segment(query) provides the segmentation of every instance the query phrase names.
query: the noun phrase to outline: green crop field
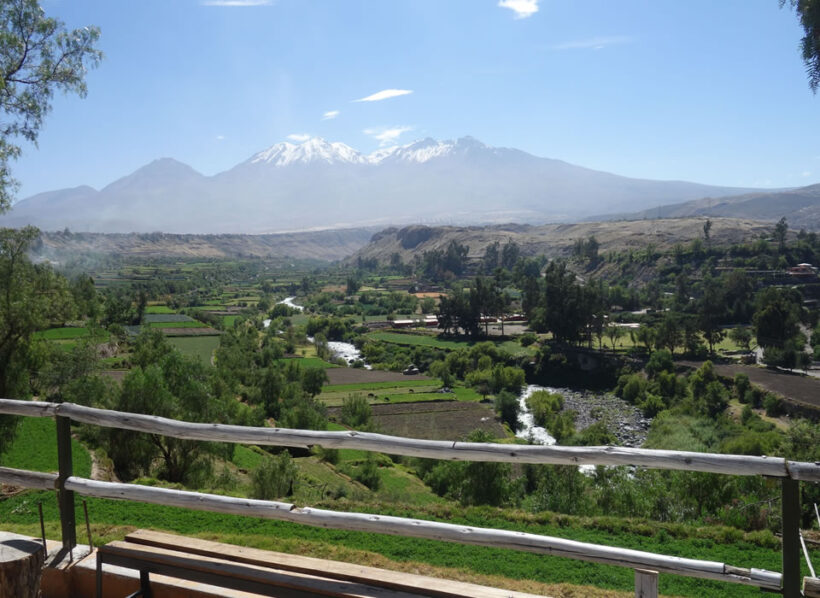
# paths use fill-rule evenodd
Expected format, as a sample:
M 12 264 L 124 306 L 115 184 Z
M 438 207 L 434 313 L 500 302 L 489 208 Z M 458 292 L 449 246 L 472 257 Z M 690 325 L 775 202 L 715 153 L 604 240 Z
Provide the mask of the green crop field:
M 148 326 L 152 328 L 205 328 L 209 327 L 208 325 L 198 321 L 192 320 L 187 321 L 176 321 L 154 322 L 149 323 Z
M 440 386 L 441 382 L 437 379 L 431 379 L 427 380 L 415 380 L 384 382 L 378 382 L 349 384 L 327 385 L 323 386 L 323 393 L 328 392 L 348 392 L 366 390 L 375 390 L 397 388 L 411 388 L 429 386 Z
M 91 336 L 91 330 L 86 327 L 63 327 L 59 328 L 54 328 L 34 333 L 34 338 L 49 340 L 58 340 L 83 338 Z M 108 339 L 108 332 L 99 328 L 94 331 L 96 338 Z
M 206 364 L 210 364 L 213 353 L 219 345 L 219 336 L 190 336 L 186 337 L 168 337 L 167 340 L 170 344 L 180 350 L 183 354 L 201 359 Z
M 302 369 L 311 368 L 322 368 L 326 369 L 339 367 L 338 365 L 330 363 L 316 357 L 306 357 L 304 358 L 287 358 L 276 360 L 277 362 L 285 365 L 291 362 L 296 362 Z
M 26 417 L 20 419 L 14 443 L 4 454 L 0 455 L 0 465 L 20 469 L 45 472 L 54 472 L 58 471 L 56 428 L 56 424 L 53 418 L 44 418 Z M 80 477 L 89 477 L 91 470 L 91 458 L 87 450 L 76 440 L 72 438 L 72 458 L 74 474 Z
M 145 312 L 147 314 L 172 314 L 176 312 L 170 308 L 164 305 L 150 305 L 146 307 Z
M 406 345 L 417 345 L 426 346 L 444 349 L 453 349 L 468 348 L 475 343 L 464 341 L 458 341 L 442 340 L 436 337 L 428 335 L 395 333 L 391 332 L 374 332 L 367 335 L 371 339 L 397 344 Z

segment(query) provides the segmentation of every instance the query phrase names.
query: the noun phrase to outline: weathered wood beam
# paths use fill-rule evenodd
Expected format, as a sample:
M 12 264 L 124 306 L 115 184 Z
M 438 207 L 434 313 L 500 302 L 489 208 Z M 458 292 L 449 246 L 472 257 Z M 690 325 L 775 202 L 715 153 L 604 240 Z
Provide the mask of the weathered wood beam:
M 0 399 L 0 413 L 13 413 L 25 415 L 59 415 L 84 423 L 194 440 L 308 448 L 317 445 L 327 448 L 341 448 L 380 452 L 407 456 L 447 460 L 568 465 L 594 464 L 615 466 L 628 465 L 659 469 L 683 470 L 732 475 L 758 475 L 816 482 L 820 482 L 820 463 L 794 462 L 778 457 L 735 455 L 644 449 L 609 446 L 587 447 L 524 445 L 425 440 L 354 431 L 323 431 L 252 427 L 210 423 L 192 423 L 149 415 L 128 413 L 81 406 L 68 403 L 58 404 Z
M 55 474 L 34 472 L 5 467 L 0 467 L 0 483 L 36 489 L 53 490 L 57 487 L 57 482 L 58 476 Z
M 711 579 L 772 589 L 780 589 L 781 576 L 778 572 L 731 567 L 719 562 L 683 558 L 621 548 L 604 546 L 520 532 L 482 528 L 398 517 L 357 513 L 347 513 L 311 508 L 298 508 L 289 503 L 245 499 L 177 490 L 98 481 L 72 477 L 66 481 L 66 488 L 82 495 L 113 499 L 131 500 L 191 509 L 282 520 L 318 527 L 404 536 L 532 552 L 638 569 L 644 569 L 692 577 Z

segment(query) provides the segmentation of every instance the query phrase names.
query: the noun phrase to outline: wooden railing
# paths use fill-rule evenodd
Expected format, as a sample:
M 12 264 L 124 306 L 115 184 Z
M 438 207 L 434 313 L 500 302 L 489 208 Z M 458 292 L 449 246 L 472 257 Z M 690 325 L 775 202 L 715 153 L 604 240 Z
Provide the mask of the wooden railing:
M 820 463 L 793 462 L 782 458 L 606 447 L 576 447 L 493 444 L 422 440 L 351 431 L 332 432 L 193 423 L 152 416 L 91 408 L 76 405 L 0 399 L 0 414 L 57 418 L 59 474 L 47 474 L 0 467 L 0 482 L 36 489 L 57 489 L 60 506 L 63 544 L 72 549 L 76 544 L 74 493 L 103 498 L 128 500 L 287 521 L 328 528 L 397 535 L 519 550 L 632 568 L 636 570 L 636 581 L 645 582 L 646 570 L 743 584 L 781 593 L 788 598 L 802 597 L 800 571 L 800 511 L 799 482 L 820 482 Z M 196 440 L 293 447 L 347 448 L 409 456 L 449 460 L 572 465 L 624 465 L 736 475 L 752 475 L 780 478 L 782 486 L 783 542 L 783 573 L 732 566 L 723 563 L 678 557 L 526 533 L 364 513 L 349 513 L 303 507 L 281 502 L 246 499 L 129 484 L 96 481 L 73 476 L 71 468 L 70 421 Z

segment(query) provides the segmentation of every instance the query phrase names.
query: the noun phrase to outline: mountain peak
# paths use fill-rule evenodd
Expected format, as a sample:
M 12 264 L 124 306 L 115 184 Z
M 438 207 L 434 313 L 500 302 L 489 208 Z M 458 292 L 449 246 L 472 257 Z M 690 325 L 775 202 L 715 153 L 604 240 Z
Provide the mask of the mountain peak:
M 300 143 L 280 142 L 254 155 L 249 161 L 253 164 L 262 163 L 280 166 L 302 163 L 323 162 L 329 164 L 348 163 L 352 164 L 365 163 L 365 159 L 359 152 L 343 143 L 339 142 L 329 142 L 320 137 L 313 137 Z

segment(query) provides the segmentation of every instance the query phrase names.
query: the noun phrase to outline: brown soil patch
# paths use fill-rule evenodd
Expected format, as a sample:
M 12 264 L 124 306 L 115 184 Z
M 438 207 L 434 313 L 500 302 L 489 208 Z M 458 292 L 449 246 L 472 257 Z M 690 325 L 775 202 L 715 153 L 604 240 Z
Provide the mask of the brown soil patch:
M 357 368 L 328 368 L 326 371 L 329 380 L 328 384 L 352 384 L 382 382 L 387 382 L 421 380 L 426 380 L 431 379 L 427 376 L 422 374 L 414 375 L 405 375 L 400 372 L 395 372 L 379 370 L 369 370 Z
M 435 402 L 428 401 L 415 403 L 404 403 L 392 405 L 372 405 L 373 418 L 379 430 L 386 434 L 406 437 L 436 440 L 460 440 L 476 429 L 481 429 L 490 433 L 495 437 L 500 438 L 505 436 L 504 428 L 497 420 L 491 405 L 487 403 L 448 401 Z
M 446 293 L 440 292 L 419 292 L 417 293 L 413 293 L 413 295 L 420 299 L 427 298 L 432 298 L 436 299 L 442 296 L 447 294 Z
M 752 383 L 770 392 L 775 393 L 802 405 L 815 409 L 820 409 L 820 380 L 816 378 L 758 367 L 735 364 L 714 364 L 715 371 L 720 375 L 732 379 L 737 373 L 743 373 L 747 375 Z M 703 362 L 683 361 L 682 365 L 697 368 L 701 366 Z

